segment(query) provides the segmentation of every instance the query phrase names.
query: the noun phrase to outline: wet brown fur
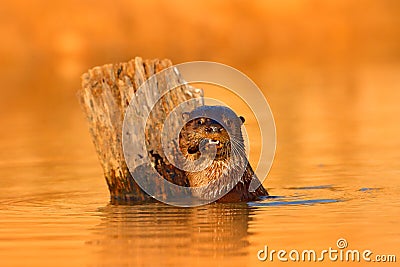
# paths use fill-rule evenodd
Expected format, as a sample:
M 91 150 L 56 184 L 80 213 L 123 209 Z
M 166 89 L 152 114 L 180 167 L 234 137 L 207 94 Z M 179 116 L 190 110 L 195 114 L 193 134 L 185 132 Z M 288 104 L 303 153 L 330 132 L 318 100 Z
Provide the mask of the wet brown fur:
M 244 144 L 241 127 L 244 121 L 244 117 L 238 117 L 231 109 L 220 106 L 202 106 L 189 113 L 186 114 L 188 121 L 182 129 L 180 133 L 179 143 L 181 151 L 186 158 L 190 161 L 198 160 L 202 152 L 206 151 L 209 147 L 207 142 L 213 142 L 216 148 L 216 154 L 212 164 L 201 171 L 187 171 L 186 173 L 191 187 L 198 187 L 206 185 L 218 179 L 225 179 L 229 184 L 229 173 L 243 171 L 244 166 L 246 166 L 242 175 L 239 181 L 228 193 L 218 200 L 218 202 L 232 202 L 257 200 L 261 196 L 269 196 L 266 190 L 261 184 L 255 174 L 246 157 L 244 150 Z M 230 165 L 230 160 L 232 155 L 231 146 L 231 142 L 235 144 L 238 149 L 239 160 L 236 160 L 234 165 Z M 253 178 L 260 186 L 253 192 L 249 192 L 249 186 Z M 220 183 L 215 183 L 214 187 L 209 188 L 209 190 L 219 190 Z

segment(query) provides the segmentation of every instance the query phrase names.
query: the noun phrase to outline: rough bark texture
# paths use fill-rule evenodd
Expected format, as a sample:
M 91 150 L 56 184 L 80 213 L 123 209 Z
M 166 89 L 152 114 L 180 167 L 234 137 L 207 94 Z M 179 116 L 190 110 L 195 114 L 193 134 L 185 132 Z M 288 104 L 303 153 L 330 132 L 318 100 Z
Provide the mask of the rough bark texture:
M 112 201 L 125 202 L 133 202 L 146 201 L 153 199 L 141 189 L 132 177 L 125 160 L 122 145 L 122 132 L 124 117 L 130 102 L 134 105 L 134 118 L 141 119 L 146 112 L 150 112 L 145 129 L 145 147 L 152 166 L 167 180 L 176 184 L 187 186 L 187 181 L 182 171 L 176 168 L 166 160 L 160 141 L 162 128 L 164 120 L 177 105 L 189 99 L 197 99 L 188 104 L 192 109 L 202 104 L 202 91 L 185 84 L 176 86 L 183 83 L 183 79 L 177 71 L 171 68 L 166 71 L 161 72 L 172 65 L 171 60 L 143 60 L 138 57 L 126 63 L 110 64 L 94 68 L 82 75 L 82 88 L 79 92 L 80 103 L 88 119 L 90 132 L 109 188 Z M 145 88 L 141 88 L 139 96 L 137 91 L 142 84 L 154 74 L 158 72 L 162 73 Z M 176 88 L 163 96 L 157 105 L 151 108 L 149 102 L 159 97 L 169 88 Z M 143 176 L 150 169 L 140 166 L 132 172 Z M 161 195 L 165 194 L 163 184 L 153 184 Z M 139 135 L 143 129 L 132 129 L 132 132 L 126 133 L 134 137 Z M 136 151 L 130 151 L 134 160 L 142 158 Z M 175 121 L 179 122 L 178 116 Z

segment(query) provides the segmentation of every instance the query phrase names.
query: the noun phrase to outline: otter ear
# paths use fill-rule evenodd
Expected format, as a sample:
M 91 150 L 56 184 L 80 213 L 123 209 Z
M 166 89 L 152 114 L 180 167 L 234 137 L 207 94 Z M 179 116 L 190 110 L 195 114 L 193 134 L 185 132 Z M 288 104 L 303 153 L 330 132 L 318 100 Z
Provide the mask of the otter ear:
M 182 119 L 186 121 L 188 120 L 190 116 L 190 112 L 183 112 L 182 115 Z
M 243 116 L 239 116 L 240 119 L 243 125 L 244 121 L 245 123 L 245 118 Z

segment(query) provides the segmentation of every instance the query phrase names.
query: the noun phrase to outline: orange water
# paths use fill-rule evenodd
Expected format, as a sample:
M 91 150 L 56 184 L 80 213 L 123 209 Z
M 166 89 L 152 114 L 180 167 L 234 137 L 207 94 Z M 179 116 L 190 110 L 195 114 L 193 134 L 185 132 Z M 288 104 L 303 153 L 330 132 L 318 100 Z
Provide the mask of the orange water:
M 395 254 L 399 262 L 400 164 L 400 58 L 398 4 L 394 1 L 366 1 L 362 6 L 356 1 L 300 1 L 269 1 L 230 5 L 223 1 L 206 1 L 202 4 L 155 1 L 147 4 L 128 1 L 113 5 L 100 1 L 95 3 L 75 1 L 58 5 L 47 1 L 6 3 L 1 15 L 3 21 L 0 32 L 5 39 L 1 47 L 0 139 L 0 266 L 282 266 L 279 260 L 260 262 L 256 253 L 266 245 L 271 249 L 299 250 L 336 248 L 336 240 L 346 238 L 349 249 L 370 250 L 375 254 Z M 272 108 L 277 128 L 277 153 L 270 173 L 264 184 L 274 197 L 258 203 L 211 205 L 194 208 L 178 208 L 161 204 L 122 206 L 110 205 L 107 187 L 74 92 L 79 88 L 79 75 L 94 65 L 130 59 L 135 55 L 172 58 L 176 63 L 191 60 L 214 60 L 233 65 L 250 76 L 262 89 Z M 248 119 L 245 125 L 250 137 L 259 134 L 254 120 Z M 259 144 L 250 138 L 252 162 L 257 158 Z M 334 263 L 326 259 L 324 264 L 339 266 L 344 264 L 362 266 L 366 263 Z M 301 264 L 313 266 L 323 263 L 289 263 L 295 266 Z M 152 20 L 148 20 L 149 12 L 158 12 Z M 396 266 L 396 263 L 380 263 L 379 266 Z

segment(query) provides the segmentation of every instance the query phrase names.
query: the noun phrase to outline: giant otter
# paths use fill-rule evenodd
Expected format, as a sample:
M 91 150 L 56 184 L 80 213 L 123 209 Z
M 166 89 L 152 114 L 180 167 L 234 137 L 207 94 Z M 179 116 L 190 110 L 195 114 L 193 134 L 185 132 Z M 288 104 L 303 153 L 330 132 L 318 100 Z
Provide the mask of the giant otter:
M 186 167 L 186 175 L 188 179 L 190 187 L 194 188 L 195 196 L 202 199 L 212 199 L 223 191 L 228 192 L 216 201 L 220 202 L 227 202 L 250 201 L 256 200 L 263 196 L 268 196 L 268 193 L 259 181 L 255 174 L 246 157 L 243 137 L 241 127 L 244 121 L 244 117 L 238 116 L 229 108 L 221 106 L 201 106 L 189 113 L 185 113 L 187 123 L 183 127 L 179 135 L 179 143 L 180 149 L 187 160 Z M 199 158 L 202 154 L 212 150 L 216 153 L 210 165 L 202 170 L 190 170 Z M 253 190 L 248 189 L 252 183 Z M 253 182 L 258 187 L 254 188 Z

